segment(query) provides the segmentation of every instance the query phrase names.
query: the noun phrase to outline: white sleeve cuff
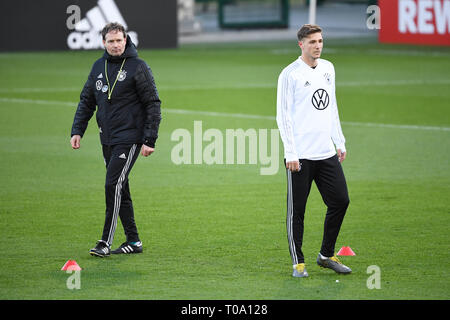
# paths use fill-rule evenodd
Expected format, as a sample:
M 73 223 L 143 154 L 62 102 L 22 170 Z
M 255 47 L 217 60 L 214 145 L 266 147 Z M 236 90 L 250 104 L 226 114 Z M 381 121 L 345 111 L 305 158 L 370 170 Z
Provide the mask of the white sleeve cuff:
M 294 161 L 298 161 L 299 159 L 299 158 L 296 154 L 289 153 L 285 154 L 286 163 L 287 162 Z
M 340 145 L 336 145 L 336 149 L 340 149 L 342 153 L 343 152 L 346 152 L 346 149 L 344 144 Z

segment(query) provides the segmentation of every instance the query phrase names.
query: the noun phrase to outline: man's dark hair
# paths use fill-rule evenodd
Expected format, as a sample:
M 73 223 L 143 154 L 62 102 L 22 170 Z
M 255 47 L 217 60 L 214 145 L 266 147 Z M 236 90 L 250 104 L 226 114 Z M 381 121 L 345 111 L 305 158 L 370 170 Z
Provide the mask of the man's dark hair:
M 302 26 L 297 33 L 298 42 L 299 41 L 300 41 L 304 38 L 312 34 L 317 33 L 321 33 L 322 31 L 322 29 L 317 25 L 310 24 L 306 24 Z
M 124 26 L 123 27 L 120 23 L 114 22 L 110 23 L 109 23 L 103 28 L 101 33 L 102 35 L 103 40 L 105 40 L 106 34 L 112 31 L 122 32 L 125 38 L 127 37 Z

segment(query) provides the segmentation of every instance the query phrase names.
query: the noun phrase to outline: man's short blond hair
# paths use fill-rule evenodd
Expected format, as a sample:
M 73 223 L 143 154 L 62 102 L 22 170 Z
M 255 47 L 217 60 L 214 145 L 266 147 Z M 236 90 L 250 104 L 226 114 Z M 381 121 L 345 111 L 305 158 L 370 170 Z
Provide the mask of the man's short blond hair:
M 318 25 L 310 24 L 305 24 L 298 30 L 297 35 L 298 41 L 302 41 L 302 39 L 312 34 L 317 33 L 322 33 L 322 29 Z

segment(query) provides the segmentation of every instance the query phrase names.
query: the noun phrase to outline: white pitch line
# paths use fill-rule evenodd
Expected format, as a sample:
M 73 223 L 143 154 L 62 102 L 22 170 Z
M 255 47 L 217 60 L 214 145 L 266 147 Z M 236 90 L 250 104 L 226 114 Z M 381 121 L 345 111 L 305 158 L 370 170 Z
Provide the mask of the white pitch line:
M 344 81 L 336 83 L 336 87 L 347 87 L 370 86 L 395 86 L 418 85 L 443 85 L 450 84 L 450 79 L 446 79 L 436 80 L 438 79 L 429 80 L 403 79 L 401 80 L 384 80 L 362 81 Z M 158 86 L 159 90 L 188 90 L 229 89 L 235 89 L 268 88 L 276 88 L 276 82 L 272 83 L 265 83 L 253 84 L 249 83 L 243 84 L 219 84 L 221 85 L 213 84 L 185 85 L 163 86 Z
M 29 93 L 50 92 L 77 92 L 78 90 L 80 93 L 82 88 L 68 87 L 40 88 L 36 87 L 32 88 L 22 88 L 18 87 L 20 88 L 0 88 L 0 93 Z
M 182 114 L 197 115 L 201 115 L 217 117 L 228 117 L 239 118 L 256 119 L 271 120 L 275 120 L 275 117 L 271 116 L 255 115 L 250 114 L 234 113 L 225 113 L 219 112 L 201 111 L 194 110 L 176 109 L 163 109 L 162 113 L 163 112 Z
M 355 126 L 375 127 L 382 128 L 406 129 L 419 130 L 444 131 L 450 131 L 450 127 L 441 127 L 431 126 L 409 125 L 391 124 L 375 123 L 353 122 L 342 121 L 342 124 L 346 125 Z
M 361 81 L 342 81 L 335 84 L 339 87 L 375 86 L 395 86 L 418 85 L 429 85 L 450 84 L 450 79 L 419 80 L 415 79 L 400 79 L 396 80 L 383 80 Z M 276 88 L 276 82 L 271 83 L 262 83 L 226 84 L 208 84 L 186 85 L 158 85 L 159 90 L 192 90 L 232 89 L 264 88 Z M 40 88 L 37 87 L 33 88 L 0 88 L 0 93 L 28 93 L 51 92 L 80 92 L 82 88 L 74 87 L 48 88 Z
M 360 81 L 345 82 L 337 83 L 335 84 L 339 87 L 345 87 L 366 86 L 393 86 L 416 85 L 423 85 L 450 84 L 450 79 L 432 80 L 433 81 L 424 80 L 410 79 L 408 80 L 386 80 Z
M 25 103 L 47 105 L 53 105 L 72 106 L 76 106 L 79 104 L 75 102 L 62 101 L 46 100 L 31 99 L 13 98 L 0 98 L 0 102 L 21 103 Z
M 162 109 L 162 113 L 168 113 L 192 115 L 199 115 L 217 117 L 222 117 L 246 119 L 255 119 L 276 121 L 275 116 L 268 116 L 251 114 L 218 112 L 180 109 L 174 109 L 168 108 L 166 109 Z M 404 129 L 415 130 L 442 131 L 450 131 L 450 127 L 427 126 L 415 125 L 388 124 L 380 123 L 352 122 L 342 121 L 342 125 L 372 127 L 381 128 Z M 76 107 L 78 103 L 76 102 L 45 100 L 25 99 L 13 98 L 0 98 L 0 102 L 33 104 L 48 105 L 54 105 Z

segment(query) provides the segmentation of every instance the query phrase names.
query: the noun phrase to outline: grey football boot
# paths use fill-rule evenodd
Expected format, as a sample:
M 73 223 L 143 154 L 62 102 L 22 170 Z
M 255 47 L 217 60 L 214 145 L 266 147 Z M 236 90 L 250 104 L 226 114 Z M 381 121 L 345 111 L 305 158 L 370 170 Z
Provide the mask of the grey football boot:
M 351 269 L 340 262 L 338 258 L 335 256 L 328 258 L 324 257 L 319 253 L 317 260 L 317 263 L 320 267 L 327 268 L 334 270 L 336 273 L 343 274 L 348 274 L 352 272 L 352 270 Z
M 293 272 L 292 276 L 294 277 L 298 277 L 300 278 L 304 277 L 308 277 L 308 274 L 306 270 L 305 265 L 304 263 L 300 263 L 293 266 Z

